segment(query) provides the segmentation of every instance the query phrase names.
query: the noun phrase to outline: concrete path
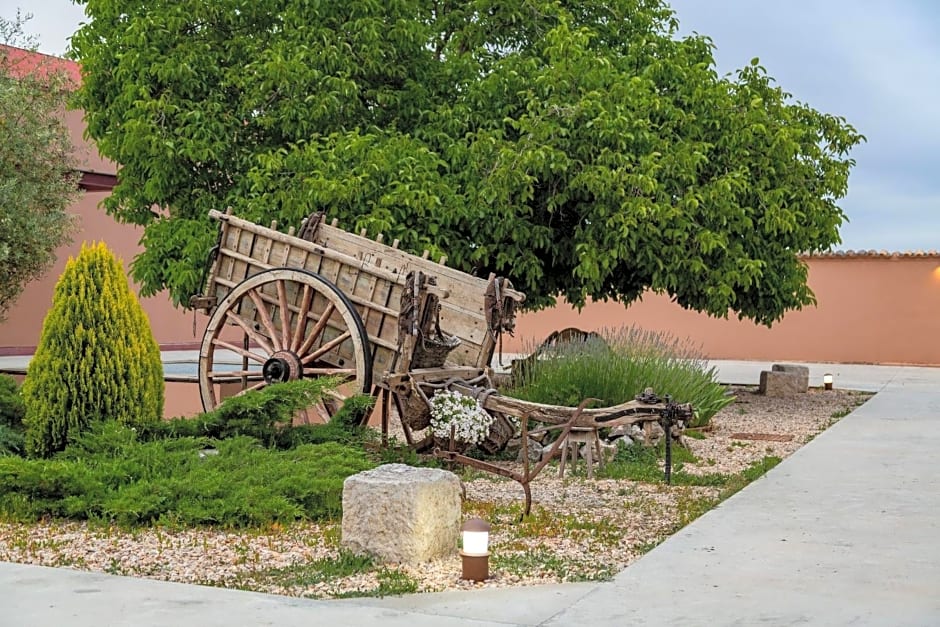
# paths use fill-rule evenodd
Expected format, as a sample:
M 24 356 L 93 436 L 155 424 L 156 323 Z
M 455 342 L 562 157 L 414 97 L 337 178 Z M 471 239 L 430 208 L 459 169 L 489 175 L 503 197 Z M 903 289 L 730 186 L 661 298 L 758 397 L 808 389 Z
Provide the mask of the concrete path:
M 435 625 L 603 626 L 608 625 L 940 625 L 940 428 L 940 369 L 811 364 L 811 384 L 818 385 L 823 372 L 833 373 L 836 387 L 879 391 L 877 396 L 812 441 L 765 476 L 691 524 L 607 583 L 451 592 L 394 598 L 314 601 L 49 568 L 0 563 L 0 626 L 192 626 L 276 625 L 283 627 L 318 625 Z M 714 362 L 724 382 L 754 384 L 770 363 Z

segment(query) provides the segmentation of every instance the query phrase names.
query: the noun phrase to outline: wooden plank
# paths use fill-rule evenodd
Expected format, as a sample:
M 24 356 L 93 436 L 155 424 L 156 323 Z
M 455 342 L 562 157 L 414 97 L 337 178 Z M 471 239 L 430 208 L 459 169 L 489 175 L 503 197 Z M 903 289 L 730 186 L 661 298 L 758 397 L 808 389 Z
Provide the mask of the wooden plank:
M 383 265 L 404 275 L 411 270 L 420 270 L 431 276 L 437 276 L 439 280 L 446 279 L 448 285 L 440 284 L 449 288 L 451 283 L 464 284 L 470 293 L 484 293 L 489 281 L 483 278 L 470 275 L 450 267 L 430 260 L 426 260 L 393 247 L 362 238 L 337 228 L 325 226 L 318 233 L 317 241 L 338 251 L 355 256 L 364 249 L 368 250 L 384 260 Z M 506 294 L 524 301 L 524 294 L 514 290 Z

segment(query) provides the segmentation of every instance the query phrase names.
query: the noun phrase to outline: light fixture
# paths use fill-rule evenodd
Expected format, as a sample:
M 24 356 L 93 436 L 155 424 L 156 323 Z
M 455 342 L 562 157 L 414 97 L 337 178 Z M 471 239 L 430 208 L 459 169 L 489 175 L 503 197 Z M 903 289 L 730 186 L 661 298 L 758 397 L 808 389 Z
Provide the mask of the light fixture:
M 462 549 L 460 553 L 462 560 L 462 578 L 478 582 L 486 580 L 489 576 L 489 554 L 488 549 L 490 524 L 479 518 L 471 518 L 462 525 Z
M 824 373 L 823 378 L 824 390 L 833 390 L 833 375 L 829 373 Z

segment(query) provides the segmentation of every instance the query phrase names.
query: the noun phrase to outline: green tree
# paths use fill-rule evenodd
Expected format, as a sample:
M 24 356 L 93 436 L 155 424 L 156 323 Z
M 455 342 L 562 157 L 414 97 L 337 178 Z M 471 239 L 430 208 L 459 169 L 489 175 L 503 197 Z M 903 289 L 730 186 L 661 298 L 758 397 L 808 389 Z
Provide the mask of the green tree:
M 46 456 L 65 447 L 70 439 L 97 421 L 110 420 L 129 425 L 144 425 L 162 418 L 164 397 L 163 376 L 160 353 L 145 313 L 130 288 L 121 263 L 103 243 L 83 246 L 78 256 L 70 259 L 56 286 L 52 306 L 45 319 L 39 344 L 31 361 L 21 391 L 25 402 L 26 448 L 29 455 Z
M 68 130 L 62 117 L 71 86 L 67 77 L 47 65 L 26 64 L 22 58 L 0 45 L 0 138 L 0 230 L 0 321 L 22 291 L 25 284 L 46 272 L 55 260 L 55 248 L 68 242 L 72 218 L 68 210 L 78 193 L 73 166 L 73 150 Z M 24 17 L 18 14 L 15 22 L 0 18 L 0 43 L 35 48 L 35 40 L 23 33 Z
M 679 38 L 677 18 L 662 0 L 411 0 L 327 2 L 292 0 L 87 0 L 88 22 L 71 41 L 86 76 L 77 101 L 86 111 L 89 131 L 104 154 L 123 164 L 120 184 L 105 205 L 118 218 L 145 226 L 145 252 L 134 261 L 133 272 L 147 294 L 168 286 L 178 303 L 198 289 L 199 267 L 214 237 L 207 210 L 229 206 L 248 219 L 296 224 L 311 210 L 326 210 L 348 227 L 399 238 L 405 248 L 445 253 L 459 269 L 483 276 L 492 271 L 509 277 L 529 295 L 528 306 L 545 306 L 558 294 L 579 305 L 589 298 L 632 302 L 647 288 L 671 294 L 683 306 L 725 317 L 730 311 L 768 325 L 788 311 L 814 302 L 798 253 L 825 250 L 837 243 L 844 215 L 837 203 L 847 192 L 851 148 L 864 139 L 845 120 L 792 100 L 755 61 L 732 77 L 717 76 L 710 39 L 697 35 Z

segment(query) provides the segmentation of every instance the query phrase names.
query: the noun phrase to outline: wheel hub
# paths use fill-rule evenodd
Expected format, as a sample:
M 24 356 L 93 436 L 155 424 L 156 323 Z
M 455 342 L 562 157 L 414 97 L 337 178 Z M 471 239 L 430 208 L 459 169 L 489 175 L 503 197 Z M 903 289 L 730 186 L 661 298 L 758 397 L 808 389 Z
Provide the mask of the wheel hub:
M 262 372 L 265 382 L 269 384 L 299 379 L 303 377 L 303 368 L 299 356 L 290 351 L 278 351 L 271 356 L 264 364 L 262 368 Z

